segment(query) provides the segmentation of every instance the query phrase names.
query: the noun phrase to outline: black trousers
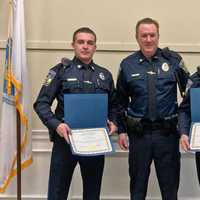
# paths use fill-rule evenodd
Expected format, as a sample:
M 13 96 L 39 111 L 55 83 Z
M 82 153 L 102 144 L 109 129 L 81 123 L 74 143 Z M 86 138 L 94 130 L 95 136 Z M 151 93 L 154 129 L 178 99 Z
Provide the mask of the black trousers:
M 199 183 L 200 185 L 200 152 L 196 152 L 195 156 L 196 162 L 197 174 Z
M 152 161 L 154 161 L 156 173 L 161 192 L 162 198 L 164 200 L 177 200 L 177 194 L 179 186 L 180 168 L 179 135 L 166 130 L 144 130 L 143 134 L 136 135 L 138 134 L 129 133 L 129 164 L 130 186 L 130 192 L 131 200 L 145 200 L 148 185 L 148 181 L 150 173 L 151 165 Z
M 67 200 L 69 190 L 72 178 L 73 173 L 77 163 L 79 163 L 83 182 L 83 200 L 100 200 L 100 192 L 104 166 L 104 156 L 94 156 L 90 157 L 82 156 L 76 156 L 72 154 L 69 144 L 62 138 L 58 136 L 56 136 L 54 141 L 51 160 L 50 171 L 49 181 L 48 196 L 48 200 Z

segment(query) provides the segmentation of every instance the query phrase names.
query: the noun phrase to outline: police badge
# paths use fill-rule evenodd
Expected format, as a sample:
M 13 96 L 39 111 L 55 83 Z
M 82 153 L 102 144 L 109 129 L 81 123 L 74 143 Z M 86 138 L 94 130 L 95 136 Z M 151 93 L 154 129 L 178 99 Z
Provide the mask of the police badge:
M 101 73 L 103 72 L 99 73 L 99 76 L 101 80 L 105 80 L 105 77 L 103 73 Z
M 169 66 L 168 63 L 164 62 L 166 63 L 163 63 L 161 68 L 162 68 L 163 71 L 167 72 L 169 70 Z

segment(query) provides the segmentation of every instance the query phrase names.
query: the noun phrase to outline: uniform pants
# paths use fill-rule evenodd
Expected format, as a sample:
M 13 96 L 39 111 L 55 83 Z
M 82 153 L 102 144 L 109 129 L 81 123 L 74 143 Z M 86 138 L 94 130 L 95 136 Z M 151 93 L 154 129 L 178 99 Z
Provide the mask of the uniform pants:
M 73 173 L 77 163 L 79 163 L 83 182 L 83 200 L 100 200 L 100 192 L 103 172 L 104 166 L 104 156 L 96 156 L 90 157 L 80 156 L 76 156 L 72 154 L 69 144 L 62 138 L 58 136 L 56 136 L 54 141 L 51 160 L 50 171 L 49 181 L 48 196 L 48 200 L 67 200 L 68 194 Z
M 200 183 L 200 152 L 196 152 L 195 156 L 196 160 L 197 176 L 198 176 L 199 185 Z
M 179 141 L 179 137 L 177 133 L 171 133 L 170 131 L 158 130 L 145 130 L 142 135 L 129 134 L 129 164 L 130 186 L 130 190 L 131 200 L 145 200 L 148 185 L 148 181 L 150 173 L 151 165 L 152 161 L 154 161 L 156 173 L 158 180 L 162 197 L 162 200 L 177 200 L 177 194 L 179 185 L 180 169 L 180 162 Z

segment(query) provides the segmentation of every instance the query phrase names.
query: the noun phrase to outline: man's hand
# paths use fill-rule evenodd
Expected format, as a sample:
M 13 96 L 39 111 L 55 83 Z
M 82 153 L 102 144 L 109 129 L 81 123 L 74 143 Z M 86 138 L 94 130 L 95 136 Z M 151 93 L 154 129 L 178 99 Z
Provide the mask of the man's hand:
M 107 120 L 109 121 L 107 121 L 109 130 L 109 135 L 113 135 L 117 130 L 117 126 L 111 121 Z
M 69 142 L 70 144 L 69 137 L 68 135 L 71 134 L 71 130 L 69 126 L 65 123 L 60 123 L 56 129 L 56 131 L 59 135 L 60 137 L 64 137 L 68 144 Z
M 181 147 L 183 150 L 187 152 L 189 150 L 190 150 L 189 142 L 189 138 L 188 135 L 184 134 L 182 134 L 180 140 Z
M 128 148 L 128 141 L 127 134 L 126 133 L 122 133 L 119 135 L 118 142 L 118 143 L 121 149 L 123 150 L 127 150 Z

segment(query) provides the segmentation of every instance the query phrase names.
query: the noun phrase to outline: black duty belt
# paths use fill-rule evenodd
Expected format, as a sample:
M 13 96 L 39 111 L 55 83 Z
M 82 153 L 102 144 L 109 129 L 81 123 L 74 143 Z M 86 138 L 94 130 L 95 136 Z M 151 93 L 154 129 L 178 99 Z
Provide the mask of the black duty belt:
M 145 129 L 152 130 L 167 129 L 175 129 L 177 124 L 177 117 L 168 117 L 170 118 L 159 120 L 153 121 L 153 122 L 149 120 L 142 119 L 141 122 L 143 129 L 144 131 Z
M 127 126 L 129 131 L 132 132 L 143 132 L 145 130 L 160 130 L 169 129 L 176 130 L 177 122 L 177 115 L 171 115 L 173 116 L 166 117 L 163 119 L 156 120 L 152 122 L 151 120 L 139 118 L 135 118 L 130 116 L 127 116 Z

